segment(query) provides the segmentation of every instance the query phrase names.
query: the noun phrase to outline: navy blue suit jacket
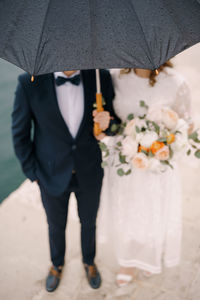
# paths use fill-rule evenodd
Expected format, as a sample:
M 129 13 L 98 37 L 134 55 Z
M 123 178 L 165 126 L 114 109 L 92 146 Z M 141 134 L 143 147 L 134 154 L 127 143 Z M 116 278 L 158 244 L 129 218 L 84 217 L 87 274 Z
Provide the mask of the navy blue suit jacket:
M 93 134 L 93 120 L 92 113 L 95 100 L 96 87 L 95 74 L 95 70 L 86 70 L 81 72 L 84 89 L 84 116 L 75 140 L 71 135 L 67 126 L 61 115 L 58 105 L 53 74 L 42 75 L 35 77 L 35 81 L 32 83 L 28 74 L 24 74 L 20 76 L 15 98 L 12 116 L 12 129 L 13 141 L 15 152 L 20 162 L 25 175 L 32 181 L 38 180 L 49 195 L 57 196 L 63 193 L 67 188 L 71 178 L 72 170 L 75 169 L 80 186 L 84 189 L 100 189 L 102 181 L 103 173 L 101 166 L 101 155 L 98 143 Z M 106 102 L 105 109 L 110 111 L 111 115 L 116 117 L 113 110 L 112 101 L 114 97 L 114 93 L 110 73 L 102 69 L 100 73 L 102 86 L 102 93 Z

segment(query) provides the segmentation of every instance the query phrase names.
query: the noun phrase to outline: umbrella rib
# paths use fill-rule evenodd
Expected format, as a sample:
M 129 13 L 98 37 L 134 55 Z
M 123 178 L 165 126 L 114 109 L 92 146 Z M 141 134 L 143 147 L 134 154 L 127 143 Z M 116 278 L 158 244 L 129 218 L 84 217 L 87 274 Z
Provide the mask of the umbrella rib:
M 51 0 L 49 0 L 46 11 L 44 18 L 44 19 L 41 32 L 38 43 L 38 45 L 35 58 L 35 63 L 33 69 L 33 73 L 30 75 L 34 75 L 35 71 L 36 62 L 40 46 L 40 45 L 42 38 L 44 30 L 44 26 L 46 22 L 47 17 L 50 6 Z
M 155 69 L 157 68 L 155 65 L 151 52 L 150 48 L 145 35 L 143 28 L 138 15 L 135 8 L 133 1 L 131 1 L 132 7 L 134 11 L 139 25 L 141 30 L 144 37 L 144 40 L 146 44 L 149 54 L 150 59 L 154 70 Z

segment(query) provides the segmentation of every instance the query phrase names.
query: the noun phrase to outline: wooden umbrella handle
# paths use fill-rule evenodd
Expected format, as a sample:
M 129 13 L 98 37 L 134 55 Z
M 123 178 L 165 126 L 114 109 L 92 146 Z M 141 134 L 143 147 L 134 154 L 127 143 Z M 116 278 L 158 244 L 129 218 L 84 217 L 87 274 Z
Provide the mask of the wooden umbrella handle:
M 96 100 L 97 112 L 101 112 L 104 111 L 102 100 L 102 93 L 96 93 Z M 94 125 L 94 135 L 97 136 L 102 133 L 102 131 L 99 125 L 100 124 L 95 122 Z

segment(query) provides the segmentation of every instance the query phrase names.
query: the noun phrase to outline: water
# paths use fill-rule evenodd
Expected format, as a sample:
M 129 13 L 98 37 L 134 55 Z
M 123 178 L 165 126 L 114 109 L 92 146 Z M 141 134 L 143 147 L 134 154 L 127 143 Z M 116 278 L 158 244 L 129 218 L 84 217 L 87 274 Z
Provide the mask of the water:
M 17 77 L 22 71 L 18 68 L 9 63 L 4 61 L 0 59 L 0 203 L 13 191 L 16 189 L 25 178 L 22 172 L 18 161 L 16 158 L 13 150 L 11 134 L 11 115 L 15 91 L 17 83 Z

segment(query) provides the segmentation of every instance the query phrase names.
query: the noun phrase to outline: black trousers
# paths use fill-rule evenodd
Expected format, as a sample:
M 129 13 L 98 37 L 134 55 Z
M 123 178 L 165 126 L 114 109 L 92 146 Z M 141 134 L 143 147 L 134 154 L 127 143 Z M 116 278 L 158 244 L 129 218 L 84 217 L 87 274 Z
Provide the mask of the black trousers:
M 50 250 L 51 260 L 54 266 L 60 266 L 64 264 L 65 248 L 66 248 L 65 233 L 67 220 L 69 199 L 71 192 L 75 193 L 78 205 L 78 212 L 80 220 L 81 226 L 81 243 L 83 262 L 87 264 L 92 265 L 94 261 L 96 250 L 96 221 L 97 213 L 99 205 L 100 193 L 100 187 L 96 188 L 92 186 L 88 190 L 82 191 L 80 188 L 75 174 L 73 174 L 71 180 L 70 184 L 66 192 L 64 192 L 61 196 L 57 197 L 53 197 L 47 194 L 41 185 L 40 188 L 43 205 L 45 209 L 46 213 L 49 231 L 49 236 Z

